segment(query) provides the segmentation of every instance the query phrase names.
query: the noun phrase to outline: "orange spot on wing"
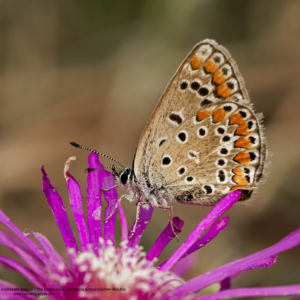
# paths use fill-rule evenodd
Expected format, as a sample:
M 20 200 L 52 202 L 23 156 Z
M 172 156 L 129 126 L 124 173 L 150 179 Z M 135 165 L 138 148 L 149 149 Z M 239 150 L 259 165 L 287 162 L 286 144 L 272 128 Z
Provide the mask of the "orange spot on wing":
M 231 190 L 241 189 L 250 188 L 250 186 L 239 185 L 231 187 Z
M 237 175 L 233 176 L 233 180 L 238 184 L 243 186 L 244 189 L 244 186 L 249 184 L 249 181 L 244 176 L 242 168 L 238 167 L 233 170 L 234 175 L 235 174 Z
M 235 133 L 235 134 L 240 135 L 246 135 L 251 132 L 248 131 L 248 125 L 249 127 L 248 123 L 244 122 L 242 123 L 241 123 L 239 127 L 237 129 Z
M 230 125 L 235 124 L 240 124 L 244 122 L 244 120 L 240 113 L 239 112 L 234 114 L 230 117 Z
M 216 72 L 213 77 L 213 81 L 217 84 L 223 84 L 221 83 L 225 82 L 226 78 L 221 72 L 220 70 Z
M 203 120 L 208 117 L 211 113 L 211 111 L 207 110 L 201 110 L 203 111 L 199 111 L 197 114 L 197 121 L 199 121 Z
M 199 69 L 203 62 L 203 59 L 198 57 L 196 54 L 192 57 L 191 64 L 192 68 L 195 69 Z
M 227 97 L 231 95 L 231 89 L 226 85 L 228 84 L 223 83 L 225 84 L 220 85 L 217 90 L 218 95 L 219 95 L 223 97 Z
M 240 167 L 236 167 L 233 171 L 234 174 L 242 175 L 243 173 L 243 169 Z
M 247 165 L 251 162 L 250 153 L 247 153 L 243 151 L 239 153 L 235 156 L 234 160 L 242 164 Z
M 251 140 L 247 137 L 241 137 L 240 139 L 235 142 L 235 146 L 241 148 L 245 148 L 249 149 L 253 147 L 252 146 Z
M 205 68 L 207 72 L 212 73 L 216 71 L 218 67 L 219 66 L 212 61 L 209 61 L 205 64 Z
M 216 123 L 220 122 L 224 120 L 225 120 L 226 116 L 226 113 L 224 109 L 223 108 L 219 108 L 215 110 L 214 113 L 213 121 Z

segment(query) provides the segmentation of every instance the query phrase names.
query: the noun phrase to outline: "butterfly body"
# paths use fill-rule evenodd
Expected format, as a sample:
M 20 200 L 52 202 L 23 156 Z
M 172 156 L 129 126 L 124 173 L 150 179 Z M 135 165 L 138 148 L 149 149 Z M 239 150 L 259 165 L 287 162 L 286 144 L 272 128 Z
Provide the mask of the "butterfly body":
M 255 114 L 242 77 L 234 61 L 227 50 L 212 40 L 207 39 L 196 45 L 178 69 L 158 103 L 142 134 L 137 148 L 132 171 L 128 168 L 122 170 L 119 174 L 114 170 L 116 184 L 128 190 L 129 194 L 127 198 L 131 201 L 145 202 L 157 207 L 169 207 L 174 202 L 201 205 L 214 205 L 232 191 L 238 189 L 242 191 L 241 201 L 249 198 L 263 175 L 265 165 L 266 149 L 260 114 Z

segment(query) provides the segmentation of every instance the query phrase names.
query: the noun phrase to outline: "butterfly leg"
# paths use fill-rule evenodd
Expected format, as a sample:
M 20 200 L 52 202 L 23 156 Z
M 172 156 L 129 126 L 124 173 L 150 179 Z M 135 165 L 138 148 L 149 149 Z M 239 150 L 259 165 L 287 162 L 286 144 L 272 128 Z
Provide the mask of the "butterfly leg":
M 105 222 L 109 220 L 115 211 L 118 207 L 118 205 L 122 198 L 126 196 L 124 195 L 122 195 L 119 200 L 119 202 L 118 201 L 116 204 L 110 215 L 106 218 L 104 220 Z
M 166 209 L 169 210 L 169 220 L 171 227 L 172 231 L 174 234 L 177 240 L 178 243 L 179 241 L 179 240 L 178 236 L 175 231 L 174 228 L 175 228 L 180 231 L 180 228 L 179 228 L 174 224 L 173 219 L 173 207 L 171 206 L 157 206 L 162 209 Z
M 117 185 L 114 186 L 107 189 L 99 189 L 102 191 L 109 191 L 119 186 Z
M 148 203 L 144 202 L 138 202 L 137 205 L 136 217 L 134 225 L 133 230 L 129 238 L 129 239 L 132 238 L 133 234 L 134 235 L 136 228 L 139 218 L 140 212 L 140 206 L 143 205 L 149 205 Z

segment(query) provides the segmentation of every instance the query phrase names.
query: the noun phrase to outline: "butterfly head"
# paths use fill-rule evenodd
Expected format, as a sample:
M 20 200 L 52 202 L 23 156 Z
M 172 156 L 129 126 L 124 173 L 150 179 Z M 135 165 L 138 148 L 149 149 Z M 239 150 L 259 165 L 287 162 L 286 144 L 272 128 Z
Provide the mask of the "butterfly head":
M 121 184 L 125 185 L 132 180 L 133 176 L 133 174 L 132 170 L 128 167 L 126 167 L 122 168 L 120 172 L 118 173 L 116 170 L 115 166 L 112 166 L 112 173 L 115 178 L 115 179 L 119 179 Z

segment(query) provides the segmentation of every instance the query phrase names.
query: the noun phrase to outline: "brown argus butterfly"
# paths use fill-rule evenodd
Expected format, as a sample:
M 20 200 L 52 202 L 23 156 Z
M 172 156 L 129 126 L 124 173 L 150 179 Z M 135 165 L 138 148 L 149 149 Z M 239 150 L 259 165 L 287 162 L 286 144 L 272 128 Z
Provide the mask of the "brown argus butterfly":
M 263 175 L 266 156 L 266 148 L 261 121 L 263 115 L 255 114 L 243 79 L 236 64 L 227 49 L 217 44 L 214 40 L 206 39 L 196 45 L 181 65 L 170 82 L 157 105 L 142 134 L 135 155 L 132 169 L 123 167 L 118 174 L 113 166 L 113 174 L 117 186 L 127 189 L 130 194 L 125 197 L 131 201 L 138 201 L 138 212 L 140 205 L 147 204 L 169 210 L 172 215 L 172 202 L 210 206 L 215 204 L 232 191 L 239 189 L 242 193 L 240 200 L 248 200 Z M 71 143 L 75 146 L 85 148 L 73 143 Z

